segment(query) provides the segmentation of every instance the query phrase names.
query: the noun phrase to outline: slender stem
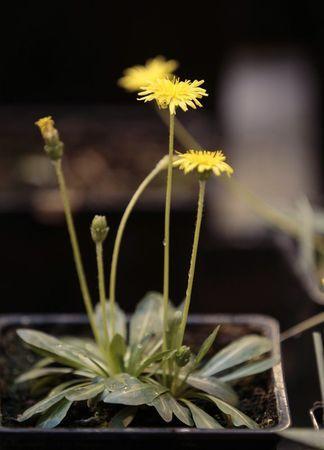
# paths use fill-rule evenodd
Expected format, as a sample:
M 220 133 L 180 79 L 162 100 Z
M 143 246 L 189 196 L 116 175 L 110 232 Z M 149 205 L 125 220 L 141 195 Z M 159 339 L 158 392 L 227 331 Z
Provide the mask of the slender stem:
M 187 321 L 191 298 L 194 278 L 196 261 L 198 248 L 201 225 L 203 213 L 204 200 L 205 194 L 206 180 L 199 180 L 199 192 L 197 210 L 196 223 L 192 251 L 188 276 L 188 281 L 185 300 L 182 318 L 179 329 L 179 341 L 178 346 L 180 347 L 183 341 L 185 329 Z
M 109 348 L 109 339 L 107 318 L 106 301 L 106 296 L 104 276 L 103 257 L 103 247 L 102 242 L 96 242 L 96 253 L 98 276 L 99 298 L 101 307 L 103 330 L 103 349 L 106 354 Z
M 110 274 L 109 293 L 111 321 L 111 339 L 114 335 L 115 331 L 115 313 L 116 291 L 116 285 L 117 271 L 120 249 L 121 244 L 125 228 L 129 217 L 140 196 L 151 182 L 161 171 L 166 169 L 167 165 L 168 157 L 164 156 L 142 182 L 134 193 L 125 210 L 121 219 L 117 232 L 113 250 Z
M 170 217 L 171 205 L 172 185 L 173 165 L 174 143 L 174 115 L 170 113 L 169 118 L 169 156 L 167 174 L 166 194 L 165 201 L 165 210 L 164 233 L 164 239 L 163 243 L 164 247 L 164 261 L 163 284 L 163 351 L 167 350 L 168 313 L 169 289 L 169 269 L 170 247 Z
M 304 332 L 311 328 L 312 328 L 321 324 L 324 323 L 324 312 L 322 312 L 309 318 L 301 322 L 287 330 L 281 334 L 281 342 L 282 342 L 288 339 Z
M 66 220 L 71 243 L 73 254 L 75 264 L 79 281 L 81 291 L 87 315 L 95 338 L 99 346 L 100 340 L 94 317 L 94 313 L 91 299 L 86 279 L 81 256 L 73 219 L 66 185 L 61 163 L 61 159 L 53 162 L 57 176 L 61 197 L 63 203 Z
M 324 356 L 323 343 L 321 333 L 317 332 L 313 332 L 313 340 L 314 346 L 317 365 L 317 368 L 319 380 L 321 396 L 321 400 L 323 404 L 323 408 L 324 406 Z M 324 420 L 324 415 L 323 418 Z

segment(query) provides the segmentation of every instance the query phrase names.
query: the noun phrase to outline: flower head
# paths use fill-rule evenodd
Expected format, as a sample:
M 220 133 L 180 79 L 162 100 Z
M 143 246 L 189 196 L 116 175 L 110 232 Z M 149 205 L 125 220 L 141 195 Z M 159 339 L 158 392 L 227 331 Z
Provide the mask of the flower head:
M 208 96 L 205 89 L 200 87 L 204 82 L 204 80 L 198 81 L 197 80 L 191 81 L 188 80 L 182 81 L 174 77 L 172 80 L 167 78 L 162 79 L 158 79 L 142 87 L 142 91 L 137 94 L 141 97 L 137 100 L 142 100 L 145 102 L 155 100 L 161 109 L 169 108 L 171 114 L 176 114 L 176 107 L 180 107 L 183 111 L 187 111 L 189 106 L 196 110 L 196 106 L 202 107 L 202 104 L 198 101 L 204 96 Z
M 233 169 L 230 165 L 225 162 L 226 158 L 222 151 L 218 150 L 218 151 L 189 150 L 185 154 L 178 153 L 178 158 L 174 161 L 173 165 L 184 171 L 185 175 L 186 174 L 196 169 L 198 173 L 202 174 L 206 172 L 207 174 L 213 172 L 216 176 L 220 176 L 223 172 L 230 176 L 234 173 Z
M 44 148 L 50 159 L 54 161 L 58 160 L 62 157 L 63 151 L 63 144 L 60 140 L 58 132 L 54 125 L 55 125 L 54 121 L 51 116 L 47 116 L 42 118 L 35 122 L 35 125 L 39 128 L 43 138 L 45 142 L 45 146 Z
M 174 60 L 167 60 L 162 56 L 158 56 L 153 59 L 148 60 L 144 65 L 137 65 L 132 67 L 125 70 L 123 74 L 124 76 L 118 80 L 118 84 L 123 88 L 131 92 L 139 91 L 141 87 L 146 85 L 151 82 L 155 81 L 157 79 L 168 77 L 176 70 L 178 66 L 178 62 Z

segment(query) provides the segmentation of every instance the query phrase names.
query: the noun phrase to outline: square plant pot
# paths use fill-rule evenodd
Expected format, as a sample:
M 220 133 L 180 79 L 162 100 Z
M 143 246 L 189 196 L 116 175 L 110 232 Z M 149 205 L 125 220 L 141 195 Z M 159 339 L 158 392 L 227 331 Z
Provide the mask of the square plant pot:
M 142 449 L 158 446 L 172 448 L 218 448 L 222 450 L 239 448 L 260 449 L 276 448 L 278 437 L 277 433 L 287 428 L 291 422 L 281 363 L 280 363 L 261 375 L 254 376 L 250 381 L 256 400 L 259 394 L 262 398 L 250 404 L 248 408 L 261 408 L 266 422 L 257 430 L 237 428 L 214 430 L 167 425 L 155 426 L 136 425 L 126 429 L 92 428 L 88 427 L 76 428 L 62 426 L 50 430 L 46 430 L 17 423 L 6 424 L 4 420 L 0 426 L 0 449 L 17 448 L 23 444 L 23 448 L 44 448 L 48 450 L 62 444 L 64 449 L 73 448 L 101 449 L 111 445 L 121 445 L 125 448 Z M 267 337 L 273 342 L 273 352 L 280 352 L 279 328 L 276 320 L 266 316 L 254 314 L 234 315 L 219 314 L 215 315 L 190 315 L 186 342 L 193 347 L 203 341 L 218 323 L 222 325 L 216 343 L 219 348 L 248 333 L 256 333 Z M 69 314 L 47 315 L 4 315 L 0 317 L 0 373 L 9 365 L 9 358 L 14 358 L 16 348 L 22 345 L 15 333 L 15 328 L 26 327 L 38 329 L 54 335 L 86 335 L 88 331 L 86 316 Z M 1 412 L 4 418 L 8 397 L 4 377 L 0 375 Z M 11 344 L 9 349 L 5 343 L 11 334 Z M 260 392 L 267 386 L 266 396 Z M 12 373 L 11 380 L 16 375 Z M 29 350 L 23 350 L 25 354 Z

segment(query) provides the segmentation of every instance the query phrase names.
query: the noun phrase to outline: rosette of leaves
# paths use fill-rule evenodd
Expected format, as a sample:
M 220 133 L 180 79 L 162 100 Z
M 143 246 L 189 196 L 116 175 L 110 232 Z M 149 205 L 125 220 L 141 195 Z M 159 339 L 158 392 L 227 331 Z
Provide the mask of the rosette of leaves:
M 272 367 L 277 361 L 274 356 L 268 356 L 271 349 L 271 343 L 267 338 L 257 335 L 247 335 L 231 343 L 206 361 L 206 356 L 210 351 L 217 335 L 218 326 L 203 343 L 195 355 L 188 347 L 179 349 L 177 343 L 178 321 L 181 313 L 171 305 L 169 311 L 168 350 L 162 352 L 162 295 L 152 292 L 147 294 L 139 304 L 130 320 L 128 333 L 126 316 L 118 306 L 115 310 L 116 335 L 109 337 L 109 349 L 100 348 L 92 339 L 73 337 L 59 339 L 42 332 L 29 329 L 19 329 L 17 333 L 27 346 L 43 357 L 29 371 L 22 374 L 15 382 L 20 383 L 35 383 L 41 380 L 48 386 L 48 395 L 22 413 L 17 420 L 23 422 L 35 416 L 38 417 L 37 426 L 43 428 L 53 428 L 60 424 L 74 402 L 87 402 L 88 407 L 103 404 L 121 405 L 119 410 L 105 426 L 112 427 L 125 427 L 130 425 L 139 409 L 145 407 L 154 409 L 165 422 L 170 422 L 175 418 L 187 426 L 217 429 L 223 427 L 216 418 L 223 414 L 233 426 L 258 427 L 256 423 L 238 409 L 238 399 L 233 384 L 238 379 L 259 373 Z M 103 330 L 103 320 L 100 306 L 96 310 L 98 330 Z M 109 306 L 106 320 L 110 323 Z

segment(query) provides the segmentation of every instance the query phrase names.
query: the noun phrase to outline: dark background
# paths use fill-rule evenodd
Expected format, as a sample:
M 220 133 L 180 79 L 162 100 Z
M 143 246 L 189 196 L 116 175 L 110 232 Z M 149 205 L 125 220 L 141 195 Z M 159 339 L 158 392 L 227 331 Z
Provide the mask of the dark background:
M 81 105 L 102 106 L 112 109 L 130 104 L 134 99 L 117 87 L 116 82 L 125 67 L 143 63 L 150 57 L 160 54 L 181 61 L 178 74 L 185 78 L 205 79 L 210 95 L 204 103 L 206 115 L 215 116 L 221 125 L 221 112 L 215 106 L 220 75 L 230 55 L 237 50 L 246 49 L 261 55 L 265 52 L 280 52 L 285 49 L 300 51 L 311 64 L 318 79 L 318 131 L 323 128 L 323 94 L 322 83 L 324 67 L 323 37 L 324 32 L 321 2 L 237 1 L 222 0 L 211 3 L 140 2 L 115 4 L 103 1 L 14 2 L 1 4 L 0 49 L 0 101 L 2 120 L 8 113 L 12 126 L 5 148 L 0 148 L 0 153 L 6 152 L 6 158 L 15 158 L 15 151 L 8 155 L 17 135 L 22 136 L 31 126 L 30 116 L 36 110 L 54 110 L 56 105 L 65 106 L 77 116 Z M 258 243 L 242 243 L 234 247 L 210 234 L 204 225 L 197 271 L 199 286 L 195 285 L 192 310 L 207 312 L 257 312 L 275 315 L 284 329 L 318 311 L 272 242 L 270 232 Z M 41 221 L 28 205 L 19 206 L 12 204 L 9 196 L 4 195 L 6 202 L 2 201 L 0 234 L 1 312 L 54 312 L 83 310 L 63 219 L 53 222 Z M 147 289 L 161 289 L 162 249 L 158 236 L 162 236 L 163 213 L 159 208 L 146 206 L 135 214 L 127 229 L 119 274 L 118 299 L 126 310 L 131 310 Z M 183 295 L 194 220 L 193 209 L 174 207 L 171 296 L 179 302 Z M 89 235 L 89 223 L 96 210 L 86 206 L 75 215 L 92 291 L 96 292 L 95 258 Z M 288 367 L 288 375 L 296 381 L 291 386 L 293 397 L 300 383 L 315 385 L 314 372 L 297 376 L 298 360 Z M 303 403 L 295 404 L 295 410 L 301 423 L 307 423 L 307 409 L 318 396 L 318 391 L 312 391 Z M 121 215 L 122 204 L 101 211 L 109 216 L 110 229 L 115 230 Z M 313 363 L 310 353 L 311 341 L 309 337 L 300 353 L 310 367 Z M 33 130 L 32 143 L 42 149 L 37 131 Z M 322 132 L 318 132 L 321 162 L 323 145 Z M 299 348 L 296 344 L 291 351 L 296 353 Z M 107 249 L 108 255 L 112 245 L 110 240 Z

